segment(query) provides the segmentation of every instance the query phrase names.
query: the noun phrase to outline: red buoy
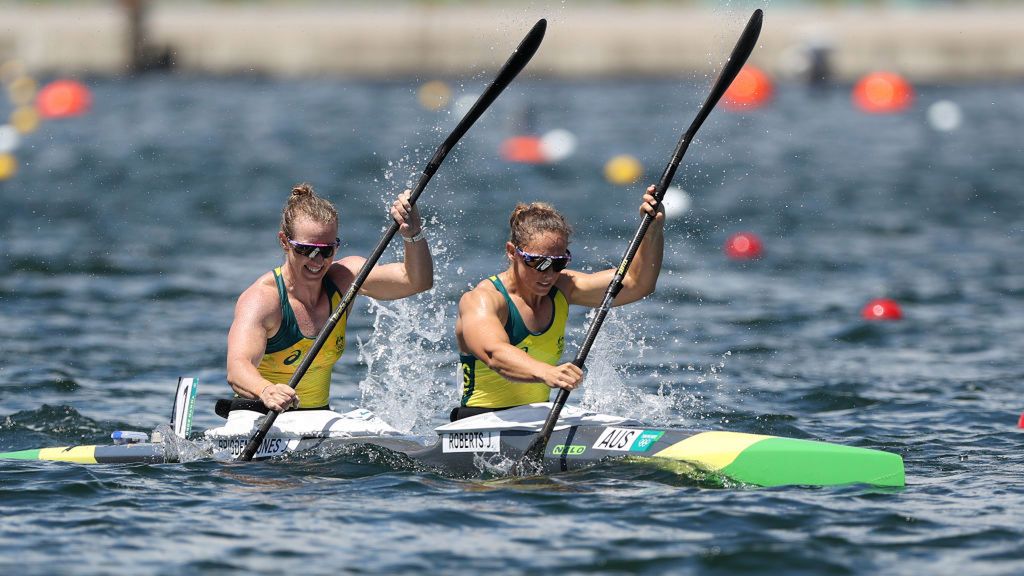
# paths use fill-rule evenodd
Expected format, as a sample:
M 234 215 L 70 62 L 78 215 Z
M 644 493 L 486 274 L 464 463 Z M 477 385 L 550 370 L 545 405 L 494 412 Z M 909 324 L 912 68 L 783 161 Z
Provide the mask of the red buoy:
M 83 114 L 88 111 L 91 104 L 91 93 L 85 85 L 72 80 L 57 80 L 44 87 L 37 95 L 36 106 L 41 117 L 51 119 L 75 116 Z
M 745 65 L 732 82 L 723 96 L 723 103 L 725 107 L 732 110 L 757 108 L 766 103 L 771 97 L 773 90 L 772 82 L 765 72 L 751 65 Z
M 508 138 L 501 144 L 500 153 L 501 157 L 508 162 L 532 164 L 539 164 L 547 161 L 542 149 L 540 138 L 533 136 L 518 136 Z
M 909 107 L 913 98 L 913 90 L 909 82 L 898 74 L 887 72 L 875 72 L 862 77 L 854 86 L 852 96 L 854 103 L 863 111 L 874 114 L 899 112 Z
M 898 320 L 902 318 L 902 313 L 899 304 L 894 300 L 886 298 L 873 299 L 865 305 L 861 313 L 862 317 L 867 320 Z
M 1018 427 L 1024 429 L 1024 412 L 1022 412 L 1018 422 Z
M 730 258 L 740 260 L 761 258 L 762 252 L 762 245 L 761 241 L 755 234 L 747 232 L 741 232 L 730 236 L 725 245 L 725 249 L 726 255 Z

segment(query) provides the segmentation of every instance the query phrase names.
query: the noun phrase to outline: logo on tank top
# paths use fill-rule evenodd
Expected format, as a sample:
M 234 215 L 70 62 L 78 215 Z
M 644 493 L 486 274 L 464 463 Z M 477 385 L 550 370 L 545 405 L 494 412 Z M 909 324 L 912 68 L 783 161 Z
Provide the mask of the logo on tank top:
M 345 335 L 341 334 L 336 337 L 335 346 L 335 350 L 340 351 L 345 348 Z
M 558 338 L 557 343 L 557 351 L 559 356 L 561 356 L 563 352 L 565 340 L 564 335 Z
M 295 363 L 300 358 L 302 354 L 302 350 L 296 350 L 283 360 L 283 364 L 287 365 L 291 365 Z

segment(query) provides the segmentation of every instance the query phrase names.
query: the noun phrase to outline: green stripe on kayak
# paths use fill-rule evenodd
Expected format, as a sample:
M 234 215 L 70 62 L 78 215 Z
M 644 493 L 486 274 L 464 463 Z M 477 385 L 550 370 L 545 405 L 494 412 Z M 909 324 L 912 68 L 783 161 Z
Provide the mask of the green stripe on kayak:
M 861 483 L 883 486 L 901 487 L 905 485 L 903 460 L 899 455 L 881 451 L 813 441 L 776 437 L 770 437 L 755 443 L 743 450 L 735 460 L 720 470 L 722 474 L 741 482 L 763 486 L 800 485 L 818 485 L 823 486 Z
M 0 453 L 0 459 L 32 460 L 38 460 L 40 451 L 39 449 L 33 449 L 31 450 L 26 450 L 11 452 Z

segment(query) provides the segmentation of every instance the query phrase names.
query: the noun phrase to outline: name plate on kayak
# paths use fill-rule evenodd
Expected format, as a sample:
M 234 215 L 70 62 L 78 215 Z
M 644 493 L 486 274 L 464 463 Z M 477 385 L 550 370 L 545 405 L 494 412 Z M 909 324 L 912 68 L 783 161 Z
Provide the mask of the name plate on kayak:
M 442 437 L 443 444 L 441 449 L 444 453 L 467 452 L 499 452 L 500 448 L 500 432 L 494 431 L 479 431 L 475 432 L 454 432 L 444 433 Z
M 605 429 L 594 443 L 592 448 L 611 451 L 643 452 L 647 451 L 664 433 L 663 431 L 619 428 L 610 427 Z
M 266 437 L 261 443 L 255 455 L 256 458 L 262 458 L 280 455 L 295 449 L 299 442 L 296 438 L 292 440 L 276 437 Z M 238 457 L 244 450 L 248 443 L 248 437 L 236 437 L 234 438 L 221 438 L 216 440 L 216 446 L 218 450 L 229 453 L 234 457 Z

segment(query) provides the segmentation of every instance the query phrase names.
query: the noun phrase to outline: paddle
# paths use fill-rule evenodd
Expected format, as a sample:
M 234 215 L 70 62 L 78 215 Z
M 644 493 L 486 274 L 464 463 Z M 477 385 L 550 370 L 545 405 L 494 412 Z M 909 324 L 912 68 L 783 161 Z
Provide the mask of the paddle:
M 726 63 L 692 123 L 680 139 L 667 166 L 656 187 L 654 196 L 657 202 L 661 202 L 692 139 L 721 97 L 742 68 L 756 44 L 762 25 L 763 15 L 762 10 L 758 9 L 753 13 Z M 582 369 L 591 348 L 616 296 L 621 289 L 623 280 L 648 228 L 653 220 L 653 215 L 645 214 L 638 230 L 630 243 L 589 328 L 584 341 L 573 363 Z M 569 390 L 561 389 L 541 430 L 528 447 L 516 466 L 521 471 L 526 460 L 540 461 L 560 413 L 570 394 Z
M 543 39 L 546 28 L 546 19 L 541 19 L 535 24 L 500 70 L 494 80 L 484 91 L 443 143 L 439 146 L 425 167 L 421 177 L 409 199 L 410 204 L 414 204 L 449 152 L 476 121 L 527 64 L 538 49 Z M 332 331 L 352 302 L 361 286 L 399 228 L 399 224 L 393 220 L 391 225 L 364 264 L 337 307 L 319 333 L 311 348 L 287 384 L 294 389 L 306 372 Z M 258 431 L 249 441 L 239 459 L 250 462 L 279 414 L 272 411 L 267 415 Z

